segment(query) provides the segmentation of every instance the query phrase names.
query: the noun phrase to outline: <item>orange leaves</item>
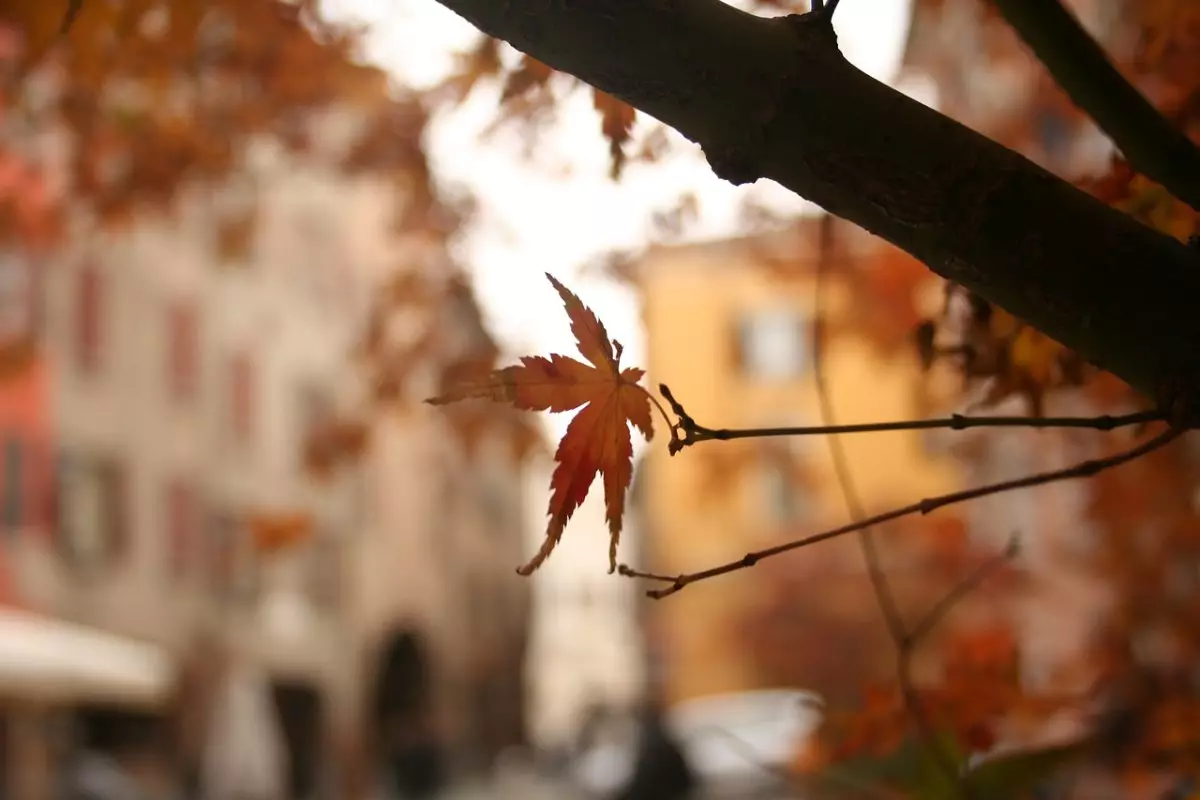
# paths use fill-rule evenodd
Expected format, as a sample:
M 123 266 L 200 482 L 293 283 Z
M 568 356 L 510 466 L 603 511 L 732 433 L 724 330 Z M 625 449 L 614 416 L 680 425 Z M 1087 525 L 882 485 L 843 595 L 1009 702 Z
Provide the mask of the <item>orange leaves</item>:
M 498 78 L 502 84 L 500 103 L 506 107 L 501 120 L 517 118 L 536 123 L 538 117 L 555 102 L 554 96 L 547 91 L 549 82 L 556 76 L 566 77 L 548 65 L 524 53 L 515 67 L 506 69 L 500 58 L 500 41 L 486 37 L 475 48 L 459 55 L 457 69 L 433 93 L 452 102 L 460 102 L 485 78 Z M 637 110 L 613 96 L 594 88 L 586 87 L 592 91 L 594 107 L 601 115 L 601 130 L 609 145 L 611 160 L 610 174 L 613 179 L 619 178 L 627 157 L 624 148 L 630 137 Z M 571 79 L 576 87 L 584 85 L 577 80 Z
M 436 406 L 466 399 L 482 399 L 507 402 L 522 410 L 566 411 L 584 406 L 571 422 L 555 453 L 556 467 L 552 476 L 546 539 L 538 553 L 517 571 L 529 575 L 544 562 L 557 544 L 571 515 L 583 501 L 597 473 L 603 476 L 607 520 L 610 533 L 610 572 L 615 570 L 626 493 L 632 477 L 632 444 L 628 424 L 632 424 L 649 440 L 653 435 L 649 394 L 636 382 L 644 375 L 641 369 L 620 367 L 621 345 L 610 339 L 604 327 L 591 310 L 553 276 L 546 275 L 563 300 L 579 350 L 589 364 L 558 354 L 522 357 L 520 365 L 496 370 L 481 379 L 464 381 L 441 396 L 426 401 Z
M 1082 381 L 1084 365 L 1077 355 L 1022 321 L 958 285 L 947 284 L 945 308 L 940 319 L 926 321 L 918 328 L 918 349 L 927 368 L 936 358 L 951 357 L 961 370 L 965 381 L 988 380 L 987 394 L 974 405 L 987 407 L 1014 395 L 1025 398 L 1032 416 L 1041 416 L 1045 391 L 1065 385 L 1076 385 Z
M 221 179 L 237 166 L 242 143 L 251 136 L 268 135 L 294 151 L 307 148 L 309 119 L 332 106 L 361 110 L 367 138 L 385 126 L 395 108 L 411 102 L 392 99 L 384 72 L 361 64 L 354 55 L 357 32 L 326 22 L 306 7 L 282 0 L 136 0 L 84 3 L 67 36 L 58 36 L 68 7 L 67 0 L 16 0 L 4 5 L 3 21 L 15 27 L 15 39 L 25 46 L 20 62 L 54 70 L 53 89 L 34 104 L 47 107 L 46 117 L 60 116 L 72 135 L 71 187 L 78 197 L 91 202 L 103 221 L 118 222 L 169 202 L 183 182 Z M 404 148 L 379 148 L 379 170 L 386 171 L 397 163 L 422 175 L 424 167 Z M 14 81 L 3 99 L 6 110 L 19 115 L 28 107 L 20 93 L 40 82 Z M 359 149 L 357 160 L 363 163 L 374 151 Z M 405 132 L 408 145 L 418 138 Z
M 257 551 L 266 554 L 273 554 L 295 545 L 308 538 L 312 527 L 311 519 L 307 514 L 300 512 L 265 512 L 251 515 L 247 521 L 247 526 Z
M 593 106 L 601 114 L 602 131 L 610 146 L 611 164 L 611 176 L 614 180 L 619 177 L 625 162 L 624 144 L 629 139 L 637 111 L 627 104 L 614 97 L 595 88 L 593 94 Z
M 360 457 L 367 445 L 369 433 L 366 424 L 358 420 L 343 420 L 331 422 L 309 432 L 304 444 L 303 456 L 306 469 L 312 477 L 319 479 L 328 479 L 339 464 Z
M 520 96 L 536 87 L 544 86 L 554 73 L 552 68 L 538 60 L 526 55 L 517 70 L 508 74 L 501 97 L 501 102 L 505 102 L 511 98 Z

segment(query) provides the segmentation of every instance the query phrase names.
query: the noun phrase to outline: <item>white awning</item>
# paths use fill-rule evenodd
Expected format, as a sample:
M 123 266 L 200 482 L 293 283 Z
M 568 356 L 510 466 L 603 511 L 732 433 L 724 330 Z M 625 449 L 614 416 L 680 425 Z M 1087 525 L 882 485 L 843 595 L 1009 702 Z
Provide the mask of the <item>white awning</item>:
M 782 767 L 794 756 L 804 741 L 814 733 L 821 721 L 820 698 L 811 692 L 787 689 L 747 691 L 696 698 L 671 707 L 666 714 L 666 724 L 682 743 L 686 759 L 703 781 L 771 776 L 762 766 Z
M 158 706 L 167 699 L 174 681 L 174 666 L 162 648 L 98 630 L 18 610 L 0 609 L 0 695 L 28 697 L 56 702 L 79 701 L 114 702 L 143 706 Z

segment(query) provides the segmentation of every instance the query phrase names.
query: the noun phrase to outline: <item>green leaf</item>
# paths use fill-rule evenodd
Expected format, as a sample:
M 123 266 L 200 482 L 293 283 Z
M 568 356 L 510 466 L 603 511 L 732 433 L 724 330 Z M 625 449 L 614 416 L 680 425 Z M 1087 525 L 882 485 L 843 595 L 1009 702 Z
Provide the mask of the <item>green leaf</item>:
M 913 800 L 934 800 L 955 795 L 955 783 L 945 774 L 941 764 L 929 751 L 924 741 L 916 737 L 909 737 L 889 754 L 881 757 L 859 757 L 834 764 L 824 770 L 821 776 L 830 783 L 854 787 L 872 787 L 891 790 Z M 941 733 L 938 737 L 942 751 L 948 755 L 956 766 L 963 764 L 963 758 L 952 735 Z
M 1001 755 L 989 759 L 970 771 L 967 777 L 973 796 L 979 800 L 1010 800 L 1033 788 L 1038 784 L 1052 777 L 1065 767 L 1081 759 L 1088 752 L 1088 741 L 1079 742 L 1033 750 L 1024 750 Z

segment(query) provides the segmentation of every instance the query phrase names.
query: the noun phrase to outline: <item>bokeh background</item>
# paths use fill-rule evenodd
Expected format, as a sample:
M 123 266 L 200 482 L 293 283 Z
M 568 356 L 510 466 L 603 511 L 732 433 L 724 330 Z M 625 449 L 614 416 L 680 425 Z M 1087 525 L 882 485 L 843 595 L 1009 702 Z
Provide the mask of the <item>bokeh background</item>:
M 1140 400 L 1110 376 L 1087 373 L 1054 343 L 952 288 L 903 253 L 766 181 L 737 188 L 714 177 L 698 148 L 655 121 L 491 40 L 431 0 L 85 0 L 64 36 L 65 0 L 9 0 L 0 6 L 0 772 L 0 798 L 311 798 L 684 796 L 668 776 L 653 794 L 630 794 L 632 768 L 660 738 L 689 765 L 692 797 L 855 797 L 860 783 L 820 778 L 832 761 L 893 751 L 914 727 L 896 689 L 896 656 L 854 536 L 821 543 L 653 602 L 644 582 L 607 573 L 608 532 L 598 487 L 575 515 L 553 557 L 529 579 L 513 573 L 541 543 L 554 447 L 571 415 L 537 415 L 479 402 L 434 409 L 421 402 L 462 378 L 534 353 L 574 353 L 573 337 L 547 271 L 578 293 L 653 386 L 664 381 L 699 423 L 723 428 L 821 425 L 818 361 L 840 424 L 911 419 L 965 411 L 1083 416 L 1137 410 Z M 974 580 L 912 654 L 912 672 L 961 750 L 977 755 L 1087 741 L 1119 717 L 1124 760 L 1091 755 L 1042 797 L 1150 797 L 1195 775 L 1199 455 L 1194 435 L 1116 472 L 980 500 L 880 527 L 883 561 L 902 613 L 914 621 Z M 1197 232 L 1197 213 L 1127 169 L 985 0 L 843 0 L 835 19 L 843 53 L 870 75 L 998 140 L 1180 240 Z M 709 442 L 668 457 L 664 433 L 636 450 L 620 560 L 660 575 L 694 571 L 847 521 L 848 510 L 826 443 L 816 436 Z M 869 514 L 969 486 L 1047 470 L 1129 446 L 1133 433 L 1028 428 L 881 432 L 842 438 L 858 495 Z M 1193 135 L 1200 129 L 1200 6 L 1188 0 L 1071 0 L 1071 10 L 1150 100 Z M 803 4 L 754 3 L 754 13 L 803 12 Z

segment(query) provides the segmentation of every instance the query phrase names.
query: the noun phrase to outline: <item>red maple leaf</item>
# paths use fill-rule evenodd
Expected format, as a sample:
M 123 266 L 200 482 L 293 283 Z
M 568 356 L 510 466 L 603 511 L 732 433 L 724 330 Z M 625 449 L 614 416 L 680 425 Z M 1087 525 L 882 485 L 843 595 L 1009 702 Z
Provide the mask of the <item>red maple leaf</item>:
M 557 354 L 521 357 L 521 364 L 493 371 L 481 379 L 465 381 L 444 394 L 426 401 L 435 405 L 473 398 L 508 402 L 519 409 L 561 412 L 584 406 L 572 420 L 555 453 L 556 467 L 552 475 L 546 539 L 537 554 L 517 571 L 528 576 L 543 563 L 560 540 L 567 521 L 583 501 L 597 473 L 603 475 L 607 521 L 610 533 L 610 572 L 615 570 L 626 493 L 632 477 L 632 447 L 629 424 L 637 428 L 648 441 L 653 434 L 649 393 L 636 382 L 645 374 L 640 368 L 620 369 L 621 345 L 610 338 L 595 314 L 553 276 L 546 275 L 563 300 L 579 350 L 589 364 Z

